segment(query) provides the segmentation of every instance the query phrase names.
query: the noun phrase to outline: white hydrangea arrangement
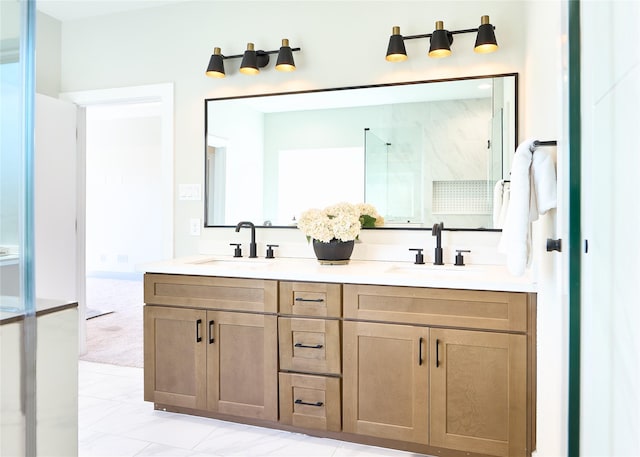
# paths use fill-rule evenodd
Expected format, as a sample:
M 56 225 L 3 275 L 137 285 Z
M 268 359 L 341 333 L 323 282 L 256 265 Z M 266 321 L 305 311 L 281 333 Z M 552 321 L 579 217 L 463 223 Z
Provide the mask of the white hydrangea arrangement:
M 298 227 L 305 235 L 308 241 L 315 239 L 322 242 L 327 243 L 333 239 L 337 239 L 343 241 L 348 241 L 357 239 L 362 227 L 373 227 L 383 225 L 384 221 L 383 217 L 379 215 L 373 205 L 364 203 L 357 204 L 343 203 L 339 203 L 323 209 L 310 209 L 302 213 L 298 221 Z

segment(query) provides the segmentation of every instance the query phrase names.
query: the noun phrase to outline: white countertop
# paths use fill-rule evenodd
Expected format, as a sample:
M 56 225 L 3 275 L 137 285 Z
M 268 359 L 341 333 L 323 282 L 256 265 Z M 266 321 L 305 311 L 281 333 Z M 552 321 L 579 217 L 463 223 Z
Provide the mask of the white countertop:
M 408 262 L 396 262 L 351 260 L 348 265 L 321 265 L 316 259 L 286 258 L 267 259 L 263 258 L 254 259 L 221 256 L 199 255 L 141 265 L 140 270 L 149 273 L 181 274 L 209 276 L 342 283 L 424 287 L 521 292 L 536 292 L 537 288 L 530 271 L 519 277 L 512 276 L 504 266 L 496 265 L 435 266 L 431 264 L 418 265 Z

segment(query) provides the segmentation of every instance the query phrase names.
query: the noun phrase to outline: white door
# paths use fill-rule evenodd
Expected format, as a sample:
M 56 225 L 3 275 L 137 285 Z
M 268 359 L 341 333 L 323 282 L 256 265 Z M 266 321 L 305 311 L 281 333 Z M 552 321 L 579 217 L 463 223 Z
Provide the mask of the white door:
M 77 240 L 76 229 L 77 207 L 76 197 L 77 193 L 76 172 L 77 155 L 76 148 L 76 108 L 74 104 L 36 93 L 35 120 L 35 151 L 34 155 L 35 181 L 34 215 L 35 221 L 35 267 L 36 297 L 78 301 L 77 284 Z

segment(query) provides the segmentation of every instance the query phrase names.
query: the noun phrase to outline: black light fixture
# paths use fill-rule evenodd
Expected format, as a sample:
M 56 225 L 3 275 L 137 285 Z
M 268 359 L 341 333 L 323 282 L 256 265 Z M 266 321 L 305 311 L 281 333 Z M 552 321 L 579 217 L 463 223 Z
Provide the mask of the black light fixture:
M 270 60 L 269 55 L 278 53 L 278 57 L 275 68 L 279 71 L 290 72 L 296 69 L 293 57 L 293 52 L 300 51 L 300 48 L 290 48 L 288 39 L 283 39 L 281 49 L 271 51 L 255 50 L 254 43 L 248 43 L 245 52 L 242 54 L 225 56 L 221 53 L 221 49 L 217 47 L 214 48 L 214 52 L 211 56 L 206 73 L 207 76 L 217 78 L 225 78 L 225 73 L 223 60 L 227 59 L 242 58 L 239 72 L 245 74 L 254 75 L 259 73 L 261 68 L 268 66 Z
M 214 52 L 211 56 L 208 67 L 206 73 L 207 76 L 215 78 L 224 78 L 225 76 L 223 57 L 221 54 L 221 50 L 219 47 L 215 47 Z
M 444 29 L 444 25 L 443 21 L 437 21 L 435 24 L 435 29 L 430 39 L 429 57 L 440 58 L 451 55 L 451 51 L 450 46 L 453 41 L 453 36 L 448 31 Z
M 386 60 L 393 62 L 399 62 L 407 59 L 404 41 L 408 40 L 424 38 L 430 38 L 430 46 L 428 56 L 436 58 L 445 57 L 451 55 L 451 45 L 453 42 L 453 35 L 457 34 L 472 33 L 477 33 L 476 41 L 474 51 L 478 53 L 487 53 L 496 51 L 498 47 L 494 32 L 495 27 L 490 24 L 488 15 L 481 16 L 481 25 L 477 28 L 450 31 L 445 29 L 443 21 L 437 21 L 435 24 L 435 29 L 432 33 L 404 36 L 400 35 L 400 29 L 397 25 L 392 28 L 392 34 L 389 40 L 389 44 L 387 49 Z
M 406 60 L 407 58 L 406 50 L 403 38 L 400 32 L 400 27 L 395 25 L 392 29 L 392 34 L 389 41 L 386 57 L 386 61 L 397 62 Z
M 288 72 L 295 71 L 296 67 L 295 66 L 292 49 L 289 45 L 289 39 L 282 39 L 282 45 L 279 50 L 276 64 L 275 68 L 279 71 Z
M 489 23 L 489 16 L 484 14 L 481 18 L 481 24 L 479 27 L 474 49 L 475 53 L 487 53 L 494 52 L 498 47 L 494 31 L 494 27 Z

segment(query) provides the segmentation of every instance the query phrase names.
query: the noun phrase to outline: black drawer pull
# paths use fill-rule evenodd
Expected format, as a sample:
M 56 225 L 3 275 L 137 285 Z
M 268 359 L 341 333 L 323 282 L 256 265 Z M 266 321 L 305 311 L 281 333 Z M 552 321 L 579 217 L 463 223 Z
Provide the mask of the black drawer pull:
M 324 302 L 324 299 L 320 298 L 316 299 L 307 299 L 302 297 L 299 297 L 295 298 L 295 301 L 302 302 L 314 302 L 319 303 Z
M 200 328 L 203 320 L 199 319 L 196 322 L 196 342 L 201 342 L 202 340 L 202 338 L 200 332 Z
M 318 407 L 322 407 L 324 404 L 323 402 L 309 403 L 304 401 L 300 399 L 296 399 L 295 402 L 295 404 L 305 405 Z
M 301 343 L 295 343 L 294 347 L 303 348 L 319 349 L 323 348 L 323 344 L 309 345 Z
M 423 337 L 420 337 L 419 340 L 419 352 L 418 361 L 418 365 L 421 366 L 423 362 L 422 351 L 423 341 Z
M 435 343 L 436 347 L 436 356 L 435 365 L 437 369 L 439 366 L 439 341 L 437 338 Z
M 209 334 L 209 344 L 211 344 L 215 342 L 215 339 L 213 335 L 214 331 L 214 320 L 210 320 L 209 323 L 209 330 L 208 328 Z

